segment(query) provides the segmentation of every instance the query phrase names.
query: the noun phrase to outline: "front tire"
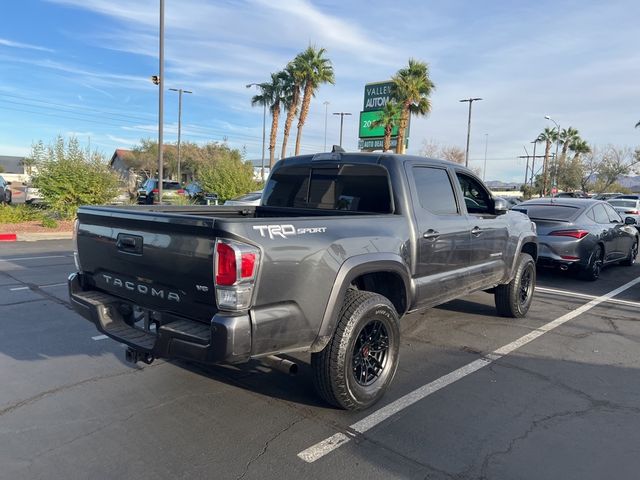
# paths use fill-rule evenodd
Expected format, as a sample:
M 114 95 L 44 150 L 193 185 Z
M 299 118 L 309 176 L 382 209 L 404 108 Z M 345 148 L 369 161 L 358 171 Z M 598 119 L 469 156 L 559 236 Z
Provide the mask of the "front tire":
M 398 313 L 388 299 L 376 293 L 349 289 L 340 312 L 336 330 L 331 340 L 323 350 L 311 356 L 314 384 L 320 396 L 330 404 L 348 410 L 363 410 L 375 404 L 384 394 L 396 373 L 398 362 L 400 337 Z
M 531 305 L 535 288 L 536 274 L 535 262 L 532 256 L 526 253 L 521 253 L 519 257 L 514 277 L 510 283 L 496 286 L 494 295 L 496 308 L 499 315 L 504 317 L 521 318 L 526 315 Z

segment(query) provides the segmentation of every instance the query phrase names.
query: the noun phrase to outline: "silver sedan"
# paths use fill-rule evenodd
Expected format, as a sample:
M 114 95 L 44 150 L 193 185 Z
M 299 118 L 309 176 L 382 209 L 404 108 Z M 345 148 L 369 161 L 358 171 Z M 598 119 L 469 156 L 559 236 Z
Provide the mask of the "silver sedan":
M 599 277 L 602 267 L 609 264 L 620 263 L 630 266 L 634 264 L 638 252 L 639 234 L 635 226 L 637 221 L 631 217 L 622 218 L 607 202 L 587 199 L 544 198 L 522 202 L 512 209 L 526 214 L 536 223 L 539 243 L 538 264 L 545 266 L 556 266 L 564 270 L 573 269 L 585 280 L 595 280 Z

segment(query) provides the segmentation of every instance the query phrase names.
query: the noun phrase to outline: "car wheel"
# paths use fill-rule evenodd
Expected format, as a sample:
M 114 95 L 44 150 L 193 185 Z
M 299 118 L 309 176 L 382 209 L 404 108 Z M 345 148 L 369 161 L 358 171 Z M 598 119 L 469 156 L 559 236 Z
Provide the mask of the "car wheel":
M 330 404 L 349 410 L 360 410 L 369 407 L 375 403 L 384 395 L 396 372 L 398 364 L 400 332 L 398 314 L 387 298 L 371 292 L 354 290 L 349 290 L 341 309 L 336 331 L 327 346 L 320 352 L 312 354 L 311 359 L 315 387 L 321 397 Z
M 630 249 L 629 256 L 623 261 L 621 263 L 626 266 L 633 266 L 635 263 L 636 258 L 638 254 L 638 238 L 637 238 L 635 239 L 634 239 L 633 243 Z
M 495 288 L 494 296 L 496 308 L 499 315 L 504 317 L 519 318 L 524 317 L 527 313 L 531 305 L 535 288 L 536 274 L 535 262 L 531 255 L 522 252 L 519 257 L 514 277 L 510 283 L 499 285 Z
M 7 201 L 6 202 L 7 204 L 11 204 L 12 202 L 12 194 L 13 193 L 9 192 Z
M 594 281 L 598 279 L 600 275 L 603 264 L 604 258 L 602 246 L 598 245 L 592 250 L 588 264 L 581 273 L 581 278 L 588 281 Z

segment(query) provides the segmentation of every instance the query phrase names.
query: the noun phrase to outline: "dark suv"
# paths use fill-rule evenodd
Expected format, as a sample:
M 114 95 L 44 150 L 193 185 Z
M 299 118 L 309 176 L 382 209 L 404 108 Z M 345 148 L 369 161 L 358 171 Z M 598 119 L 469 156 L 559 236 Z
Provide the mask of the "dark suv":
M 138 195 L 137 204 L 151 204 L 158 203 L 158 179 L 147 179 L 144 183 L 138 190 Z M 177 199 L 185 196 L 186 192 L 181 186 L 179 182 L 165 179 L 162 184 L 163 192 L 163 203 L 174 203 Z
M 1 175 L 0 177 L 0 203 L 4 203 L 9 204 L 12 200 L 12 193 L 10 188 L 11 182 L 7 182 Z

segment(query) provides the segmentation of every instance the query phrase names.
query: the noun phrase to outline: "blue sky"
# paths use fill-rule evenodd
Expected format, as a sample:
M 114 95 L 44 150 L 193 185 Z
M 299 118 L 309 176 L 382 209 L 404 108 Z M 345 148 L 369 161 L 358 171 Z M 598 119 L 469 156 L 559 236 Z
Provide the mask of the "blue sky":
M 338 143 L 339 118 L 330 116 L 335 110 L 355 113 L 345 119 L 344 145 L 349 151 L 357 148 L 357 123 L 365 83 L 388 79 L 412 57 L 428 62 L 436 89 L 432 97 L 432 114 L 412 122 L 409 153 L 417 153 L 425 140 L 465 148 L 467 106 L 457 101 L 471 96 L 485 99 L 474 104 L 470 156 L 472 167 L 482 167 L 488 137 L 487 179 L 518 181 L 524 176 L 524 148 L 545 126 L 554 126 L 543 118 L 549 114 L 564 127 L 572 125 L 592 144 L 640 145 L 640 130 L 633 127 L 640 118 L 640 55 L 637 20 L 640 16 L 640 3 L 634 0 L 601 2 L 585 1 L 487 2 L 398 0 L 394 2 L 276 0 L 166 0 L 165 85 L 195 91 L 183 99 L 183 138 L 198 142 L 227 139 L 232 146 L 245 147 L 249 158 L 261 157 L 262 111 L 249 105 L 253 91 L 245 89 L 247 83 L 264 81 L 309 44 L 325 47 L 335 67 L 336 85 L 320 87 L 303 134 L 303 153 L 323 150 L 325 101 L 329 101 L 328 144 Z M 158 0 L 24 0 L 3 5 L 3 28 L 0 32 L 0 154 L 26 154 L 32 142 L 72 134 L 110 155 L 115 147 L 130 147 L 142 137 L 157 136 L 157 89 L 148 79 L 157 72 Z M 177 129 L 177 94 L 165 93 L 165 140 L 175 141 Z

